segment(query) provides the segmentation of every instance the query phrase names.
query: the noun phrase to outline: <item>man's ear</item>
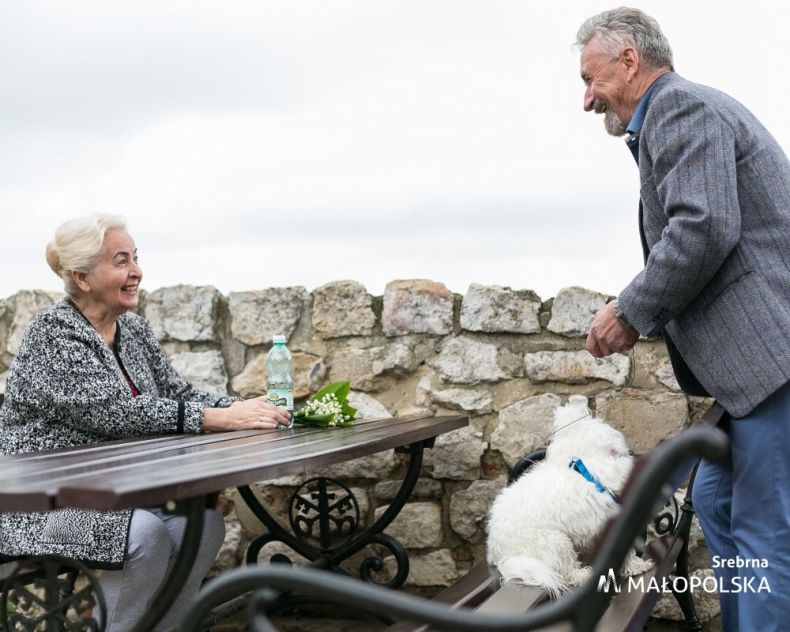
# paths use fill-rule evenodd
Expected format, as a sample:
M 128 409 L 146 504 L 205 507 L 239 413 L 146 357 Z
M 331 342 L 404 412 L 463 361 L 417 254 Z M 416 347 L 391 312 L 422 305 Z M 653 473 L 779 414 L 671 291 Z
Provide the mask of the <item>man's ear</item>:
M 629 81 L 637 73 L 640 65 L 639 55 L 635 48 L 631 47 L 626 47 L 621 54 L 622 63 L 624 63 Z
M 88 277 L 87 273 L 82 272 L 72 271 L 71 274 L 73 280 L 76 285 L 81 291 L 86 292 L 90 291 L 90 284 L 87 277 Z

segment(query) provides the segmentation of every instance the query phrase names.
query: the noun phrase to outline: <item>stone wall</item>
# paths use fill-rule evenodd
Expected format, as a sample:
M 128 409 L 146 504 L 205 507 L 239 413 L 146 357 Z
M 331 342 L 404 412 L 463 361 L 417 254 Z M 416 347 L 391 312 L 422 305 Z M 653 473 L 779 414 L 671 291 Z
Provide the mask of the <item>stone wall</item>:
M 611 297 L 583 288 L 566 288 L 545 302 L 532 291 L 472 284 L 464 296 L 452 294 L 442 283 L 424 280 L 401 280 L 388 283 L 383 297 L 370 296 L 363 285 L 352 281 L 331 282 L 309 293 L 299 286 L 222 294 L 212 287 L 175 286 L 144 294 L 138 311 L 148 320 L 177 369 L 198 387 L 217 392 L 252 396 L 264 393 L 265 377 L 264 357 L 274 334 L 286 334 L 295 362 L 295 396 L 301 399 L 330 381 L 349 380 L 353 389 L 351 400 L 364 416 L 463 413 L 471 420 L 466 428 L 438 437 L 434 449 L 426 452 L 424 470 L 413 498 L 388 531 L 410 549 L 411 571 L 406 584 L 417 590 L 427 590 L 450 583 L 484 555 L 484 518 L 495 494 L 503 486 L 508 469 L 522 454 L 543 445 L 550 430 L 553 409 L 574 393 L 584 395 L 595 412 L 625 433 L 634 452 L 641 453 L 680 431 L 705 410 L 708 402 L 680 393 L 661 341 L 641 339 L 633 351 L 598 360 L 584 351 L 585 334 L 596 312 Z M 331 474 L 345 480 L 358 496 L 363 516 L 372 521 L 393 497 L 405 466 L 400 456 L 392 452 L 333 467 Z M 22 291 L 0 302 L 0 390 L 24 328 L 34 314 L 56 301 L 59 295 L 37 291 Z M 228 536 L 219 564 L 227 567 L 242 560 L 247 542 L 263 528 L 232 491 L 225 494 Z M 256 484 L 255 489 L 269 505 L 284 514 L 288 497 L 311 473 Z M 696 537 L 699 565 L 707 564 L 700 535 Z M 273 544 L 263 551 L 268 556 L 278 548 Z

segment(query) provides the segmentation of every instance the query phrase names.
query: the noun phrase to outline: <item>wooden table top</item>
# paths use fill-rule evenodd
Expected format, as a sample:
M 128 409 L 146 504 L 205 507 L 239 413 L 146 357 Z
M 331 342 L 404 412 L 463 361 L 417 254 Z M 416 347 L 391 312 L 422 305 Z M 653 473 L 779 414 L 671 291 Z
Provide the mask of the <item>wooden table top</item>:
M 169 500 L 179 500 L 220 491 L 227 488 L 298 473 L 305 470 L 341 462 L 429 439 L 467 425 L 467 417 L 462 415 L 432 417 L 417 416 L 372 420 L 360 420 L 348 427 L 330 429 L 298 426 L 291 430 L 240 431 L 191 435 L 161 435 L 102 443 L 60 450 L 0 457 L 0 511 L 40 511 L 68 507 L 95 509 L 115 509 L 163 504 Z

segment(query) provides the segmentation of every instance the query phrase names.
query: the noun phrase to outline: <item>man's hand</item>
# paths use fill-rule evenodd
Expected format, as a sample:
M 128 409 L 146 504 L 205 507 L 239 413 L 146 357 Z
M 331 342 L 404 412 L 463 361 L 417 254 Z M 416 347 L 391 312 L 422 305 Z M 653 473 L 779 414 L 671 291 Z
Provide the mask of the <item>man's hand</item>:
M 601 358 L 616 352 L 625 351 L 633 347 L 639 337 L 639 333 L 635 329 L 626 327 L 616 318 L 614 302 L 609 302 L 597 313 L 589 332 L 586 343 L 586 348 L 595 358 Z

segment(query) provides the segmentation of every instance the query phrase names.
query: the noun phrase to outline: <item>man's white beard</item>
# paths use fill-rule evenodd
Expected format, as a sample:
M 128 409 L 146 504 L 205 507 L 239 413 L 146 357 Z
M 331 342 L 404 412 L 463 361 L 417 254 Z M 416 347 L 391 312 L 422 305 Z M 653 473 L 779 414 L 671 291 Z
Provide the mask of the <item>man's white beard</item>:
M 618 116 L 612 111 L 607 109 L 604 113 L 604 123 L 607 133 L 614 136 L 622 136 L 626 134 L 627 130 L 627 124 Z

